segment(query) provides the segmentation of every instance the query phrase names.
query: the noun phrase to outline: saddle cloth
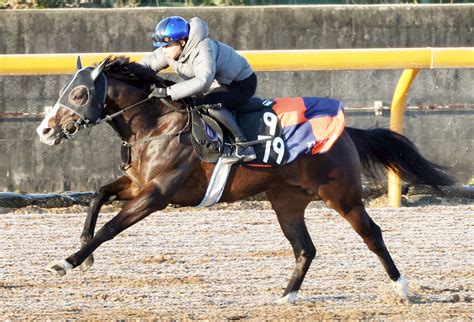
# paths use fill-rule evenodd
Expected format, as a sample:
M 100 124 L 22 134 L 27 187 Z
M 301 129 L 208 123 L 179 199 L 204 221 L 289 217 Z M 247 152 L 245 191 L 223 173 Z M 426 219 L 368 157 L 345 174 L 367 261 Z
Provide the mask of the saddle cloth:
M 297 97 L 295 98 L 275 98 L 272 105 L 254 113 L 241 113 L 237 115 L 239 123 L 246 134 L 249 140 L 267 139 L 268 141 L 253 146 L 257 155 L 257 159 L 245 165 L 259 167 L 272 167 L 285 165 L 304 155 L 312 155 L 327 152 L 343 132 L 345 125 L 344 107 L 342 102 L 334 99 L 318 97 Z
M 259 167 L 272 167 L 285 165 L 304 155 L 311 155 L 327 152 L 342 133 L 345 126 L 345 118 L 342 102 L 334 99 L 318 97 L 298 97 L 294 98 L 278 98 L 266 100 L 261 103 L 261 109 L 255 112 L 236 114 L 237 120 L 249 141 L 262 140 L 253 146 L 257 155 L 257 159 L 245 165 Z M 206 115 L 199 117 L 193 113 L 193 134 L 192 141 L 199 158 L 206 162 L 216 163 L 225 151 L 229 152 L 225 144 L 226 140 L 218 124 Z

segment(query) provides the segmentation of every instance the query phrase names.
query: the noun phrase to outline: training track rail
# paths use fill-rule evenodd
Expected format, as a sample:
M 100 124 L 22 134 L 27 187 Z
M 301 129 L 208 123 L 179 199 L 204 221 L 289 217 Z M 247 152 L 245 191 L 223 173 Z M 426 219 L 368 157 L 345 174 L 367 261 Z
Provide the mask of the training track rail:
M 256 71 L 303 71 L 326 70 L 363 70 L 386 69 L 404 69 L 396 88 L 392 100 L 390 120 L 390 129 L 402 134 L 406 97 L 412 83 L 420 69 L 463 68 L 474 68 L 474 47 L 456 47 L 451 48 L 406 48 L 378 49 L 346 49 L 324 50 L 300 50 L 240 51 Z M 43 75 L 72 74 L 75 69 L 77 56 L 80 55 L 84 66 L 99 62 L 111 53 L 75 53 L 73 54 L 36 54 L 0 55 L 0 75 Z M 401 179 L 390 171 L 388 178 L 389 182 L 388 191 L 390 206 L 401 207 Z M 112 55 L 121 55 L 130 56 L 132 60 L 138 61 L 146 53 L 112 53 Z M 165 72 L 172 72 L 168 68 Z

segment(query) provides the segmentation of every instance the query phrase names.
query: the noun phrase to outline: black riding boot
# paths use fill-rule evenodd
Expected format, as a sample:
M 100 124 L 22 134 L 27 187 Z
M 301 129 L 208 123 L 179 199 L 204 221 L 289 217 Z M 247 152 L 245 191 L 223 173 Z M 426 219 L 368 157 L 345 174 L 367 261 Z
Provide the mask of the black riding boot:
M 208 113 L 226 127 L 233 136 L 236 143 L 242 143 L 248 141 L 245 135 L 237 123 L 234 116 L 230 111 L 222 107 L 218 109 L 209 108 Z M 256 155 L 253 146 L 245 147 L 238 146 L 234 155 L 238 158 L 235 160 L 241 160 L 244 162 L 248 162 L 256 159 Z

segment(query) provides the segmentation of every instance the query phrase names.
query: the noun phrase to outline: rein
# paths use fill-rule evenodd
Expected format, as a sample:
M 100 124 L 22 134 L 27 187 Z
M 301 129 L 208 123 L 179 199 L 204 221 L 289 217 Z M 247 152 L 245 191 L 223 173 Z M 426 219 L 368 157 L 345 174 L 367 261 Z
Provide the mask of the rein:
M 123 114 L 127 111 L 155 97 L 151 96 L 138 102 L 131 105 L 117 112 L 110 115 L 106 115 L 105 117 L 100 119 L 96 121 L 94 125 L 97 125 L 103 123 L 103 122 L 112 121 L 112 119 Z M 164 99 L 160 97 L 160 101 L 166 106 L 170 108 L 174 111 L 183 114 L 188 114 L 190 113 L 186 108 L 186 111 L 183 111 L 177 108 Z M 164 115 L 168 114 L 167 112 L 166 114 L 162 114 Z
M 129 142 L 122 137 L 119 133 L 115 125 L 113 127 L 120 138 L 124 147 L 130 148 L 136 145 L 141 144 L 155 140 L 160 140 L 173 137 L 178 136 L 188 131 L 190 124 L 191 119 L 189 115 L 190 111 L 186 107 L 184 111 L 179 109 L 161 97 L 160 100 L 163 104 L 172 110 L 159 116 L 161 117 L 168 114 L 173 112 L 177 112 L 183 114 L 187 114 L 187 120 L 185 125 L 182 129 L 177 132 L 173 133 L 166 133 L 140 140 Z M 122 115 L 125 112 L 150 100 L 155 97 L 149 97 L 145 99 L 131 105 L 117 112 L 110 115 L 107 115 L 103 118 L 96 121 L 94 125 L 100 124 L 104 122 L 111 122 L 113 125 L 113 119 L 118 116 Z
M 166 133 L 144 139 L 138 140 L 131 142 L 126 141 L 122 137 L 122 145 L 125 147 L 131 148 L 133 146 L 155 140 L 160 140 L 173 137 L 178 136 L 188 131 L 189 129 L 191 119 L 189 115 L 189 111 L 183 112 L 179 110 L 176 109 L 175 111 L 171 111 L 162 115 L 161 116 L 174 112 L 178 112 L 183 114 L 187 113 L 187 119 L 186 123 L 182 129 L 177 132 L 171 133 Z M 168 103 L 168 104 L 172 106 L 172 105 Z
M 100 119 L 96 121 L 94 125 L 98 125 L 104 122 L 111 121 L 112 121 L 112 119 L 123 114 L 130 109 L 139 105 L 153 98 L 154 97 L 149 97 L 129 106 L 117 112 L 110 115 L 106 115 L 105 117 Z
M 156 97 L 150 96 L 141 100 L 114 113 L 105 115 L 104 117 L 98 117 L 96 121 L 92 121 L 87 115 L 68 105 L 63 103 L 64 106 L 80 116 L 80 118 L 74 121 L 66 122 L 57 133 L 55 137 L 70 139 L 78 132 L 81 127 L 88 128 L 107 122 L 111 125 L 120 138 L 123 146 L 129 148 L 135 145 L 145 143 L 154 140 L 158 140 L 178 136 L 188 130 L 191 123 L 191 119 L 190 115 L 191 111 L 185 102 L 184 105 L 184 109 L 178 108 L 163 98 L 159 98 L 163 106 L 164 105 L 170 109 L 157 117 L 159 118 L 170 113 L 175 112 L 183 114 L 187 114 L 187 121 L 183 128 L 177 132 L 173 133 L 166 133 L 133 142 L 129 142 L 123 138 L 113 119 L 136 107 Z M 103 92 L 106 93 L 107 85 L 107 77 L 102 73 L 104 61 L 100 65 L 90 72 L 90 77 L 95 82 L 100 74 L 104 80 L 101 85 L 103 85 Z M 106 107 L 106 95 L 105 93 L 100 106 L 103 111 Z M 88 71 L 85 69 L 80 69 L 81 72 Z M 76 79 L 77 75 L 73 80 L 74 81 Z

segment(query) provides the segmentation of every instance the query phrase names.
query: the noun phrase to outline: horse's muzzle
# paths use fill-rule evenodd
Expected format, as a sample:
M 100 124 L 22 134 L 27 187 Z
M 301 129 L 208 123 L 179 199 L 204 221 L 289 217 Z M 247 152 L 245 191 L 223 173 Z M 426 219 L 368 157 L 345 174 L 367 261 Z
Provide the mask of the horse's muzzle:
M 36 131 L 40 139 L 40 142 L 51 146 L 59 144 L 61 140 L 61 138 L 56 131 L 52 128 L 44 128 L 40 126 L 39 126 Z

